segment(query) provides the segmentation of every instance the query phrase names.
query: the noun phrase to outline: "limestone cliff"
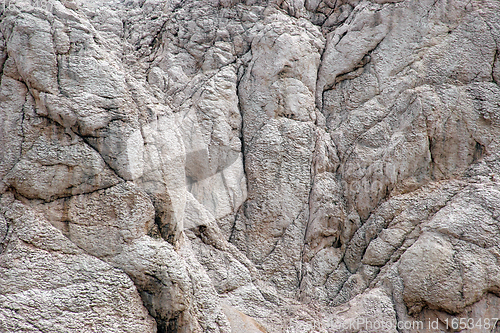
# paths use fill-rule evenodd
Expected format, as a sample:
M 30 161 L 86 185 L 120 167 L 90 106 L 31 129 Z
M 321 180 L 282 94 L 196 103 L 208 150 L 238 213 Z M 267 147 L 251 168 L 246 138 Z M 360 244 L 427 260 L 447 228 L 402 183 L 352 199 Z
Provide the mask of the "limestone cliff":
M 476 322 L 461 332 L 500 332 L 500 324 L 478 327 L 477 321 L 500 316 L 500 3 L 494 0 L 1 0 L 0 25 L 0 332 L 420 332 L 444 331 L 454 318 L 473 318 Z M 424 328 L 405 325 L 423 321 Z M 390 324 L 371 328 L 373 322 Z

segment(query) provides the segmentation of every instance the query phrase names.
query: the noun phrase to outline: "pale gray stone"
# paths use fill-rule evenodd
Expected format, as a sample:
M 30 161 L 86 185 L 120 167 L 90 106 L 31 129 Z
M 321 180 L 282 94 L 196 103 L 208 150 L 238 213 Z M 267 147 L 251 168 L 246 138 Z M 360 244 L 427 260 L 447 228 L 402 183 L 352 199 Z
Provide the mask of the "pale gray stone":
M 499 312 L 500 124 L 500 3 L 494 0 L 251 0 L 45 1 L 11 0 L 0 6 L 0 331 L 25 332 L 354 332 L 396 332 L 396 326 L 368 328 L 367 321 L 383 323 L 441 320 L 462 316 L 493 317 Z M 426 327 L 398 329 L 403 332 L 432 332 Z M 345 326 L 354 320 L 364 321 L 364 327 Z

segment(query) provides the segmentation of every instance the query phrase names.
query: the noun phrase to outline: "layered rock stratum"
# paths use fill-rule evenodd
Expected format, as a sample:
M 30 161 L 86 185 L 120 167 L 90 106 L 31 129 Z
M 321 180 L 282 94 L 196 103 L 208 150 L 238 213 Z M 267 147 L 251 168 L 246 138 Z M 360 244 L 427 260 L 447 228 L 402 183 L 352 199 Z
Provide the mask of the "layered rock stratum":
M 452 332 L 444 326 L 455 318 L 472 318 L 477 322 L 461 332 L 500 332 L 500 325 L 478 326 L 477 319 L 500 317 L 500 2 L 496 0 L 168 0 L 24 0 L 2 0 L 0 24 L 0 332 Z M 394 323 L 373 329 L 367 323 Z M 422 321 L 425 327 L 397 325 Z

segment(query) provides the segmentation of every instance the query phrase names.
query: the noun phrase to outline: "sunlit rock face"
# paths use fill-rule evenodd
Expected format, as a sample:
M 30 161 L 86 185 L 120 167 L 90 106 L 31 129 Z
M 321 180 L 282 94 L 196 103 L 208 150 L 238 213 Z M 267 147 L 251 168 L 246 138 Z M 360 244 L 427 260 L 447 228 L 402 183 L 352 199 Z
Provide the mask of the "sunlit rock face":
M 433 332 L 450 326 L 454 318 L 475 318 L 462 332 L 497 332 L 491 324 L 500 311 L 500 3 L 496 0 L 341 0 L 271 1 L 195 0 L 147 1 L 3 0 L 0 5 L 0 332 L 133 332 Z

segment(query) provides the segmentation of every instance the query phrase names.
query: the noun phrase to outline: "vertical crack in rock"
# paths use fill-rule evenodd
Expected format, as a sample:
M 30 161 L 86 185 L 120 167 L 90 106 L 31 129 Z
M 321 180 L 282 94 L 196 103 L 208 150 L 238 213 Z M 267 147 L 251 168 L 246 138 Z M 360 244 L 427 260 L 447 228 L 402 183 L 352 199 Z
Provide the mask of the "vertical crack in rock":
M 498 45 L 493 59 L 492 67 L 492 71 L 491 75 L 492 77 L 492 81 L 498 85 L 500 84 L 499 81 L 499 79 L 500 75 L 496 73 L 500 73 L 500 67 L 499 54 L 499 50 Z

